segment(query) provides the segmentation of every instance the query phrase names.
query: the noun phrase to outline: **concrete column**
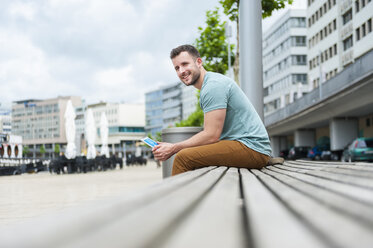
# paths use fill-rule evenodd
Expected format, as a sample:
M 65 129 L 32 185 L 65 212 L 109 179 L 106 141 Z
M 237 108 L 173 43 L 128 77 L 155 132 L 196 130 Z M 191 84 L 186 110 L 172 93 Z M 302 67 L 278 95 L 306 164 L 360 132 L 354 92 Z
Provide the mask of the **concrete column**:
M 330 121 L 330 136 L 331 150 L 333 151 L 340 150 L 344 149 L 345 146 L 354 139 L 358 137 L 358 119 L 353 118 L 347 119 L 341 119 L 335 118 Z
M 281 150 L 287 149 L 287 137 L 285 136 L 273 136 L 269 138 L 271 139 L 272 152 L 272 156 L 275 157 L 279 156 Z
M 315 146 L 316 142 L 315 141 L 315 130 L 311 129 L 299 129 L 301 130 L 296 130 L 294 134 L 294 146 L 308 146 L 312 147 Z
M 249 99 L 258 113 L 262 120 L 264 120 L 263 105 L 263 91 L 262 68 L 262 9 L 260 0 L 252 0 L 248 1 L 240 1 L 239 12 L 239 32 L 240 54 L 239 58 L 240 62 L 240 83 L 242 89 Z

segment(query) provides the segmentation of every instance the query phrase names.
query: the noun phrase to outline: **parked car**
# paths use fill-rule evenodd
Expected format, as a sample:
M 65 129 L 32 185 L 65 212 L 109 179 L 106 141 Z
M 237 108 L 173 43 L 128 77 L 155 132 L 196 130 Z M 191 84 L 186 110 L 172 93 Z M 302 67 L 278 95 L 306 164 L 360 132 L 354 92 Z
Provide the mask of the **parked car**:
M 296 159 L 307 158 L 308 151 L 312 148 L 311 147 L 305 146 L 300 146 L 298 147 L 293 147 L 289 150 L 288 159 L 294 160 Z
M 343 152 L 343 154 L 341 160 L 345 162 L 362 161 L 373 161 L 373 138 L 358 138 L 354 140 L 353 140 L 351 144 L 348 146 L 346 148 Z
M 322 159 L 322 155 L 324 151 L 330 150 L 330 146 L 316 146 L 314 147 L 308 151 L 307 157 L 313 160 L 317 160 L 318 161 Z
M 279 156 L 285 159 L 288 157 L 289 151 L 288 149 L 284 149 L 286 150 L 281 150 Z

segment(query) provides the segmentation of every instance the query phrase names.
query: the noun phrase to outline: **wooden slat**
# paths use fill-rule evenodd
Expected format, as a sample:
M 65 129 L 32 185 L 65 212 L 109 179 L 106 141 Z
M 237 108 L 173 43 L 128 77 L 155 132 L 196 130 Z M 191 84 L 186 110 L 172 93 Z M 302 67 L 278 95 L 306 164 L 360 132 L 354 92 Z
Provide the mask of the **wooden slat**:
M 286 159 L 285 164 L 290 165 L 309 165 L 311 164 L 315 166 L 326 167 L 333 167 L 350 169 L 355 170 L 363 171 L 372 172 L 373 170 L 372 164 L 364 163 L 349 163 L 333 162 L 307 161 L 303 160 L 299 160 L 293 161 L 287 160 Z
M 280 166 L 295 168 L 310 170 L 313 170 L 330 172 L 334 173 L 347 175 L 354 176 L 361 178 L 368 178 L 373 179 L 373 170 L 371 171 L 367 171 L 352 169 L 348 167 L 346 168 L 341 167 L 337 166 L 322 166 L 311 163 L 307 164 L 308 165 L 298 164 L 294 164 L 290 165 L 287 163 L 284 164 Z
M 337 173 L 335 172 L 339 170 L 333 168 L 331 172 L 327 171 L 322 171 L 315 169 L 313 170 L 309 168 L 291 167 L 286 166 L 282 165 L 280 166 L 276 165 L 275 167 L 280 169 L 284 169 L 300 173 L 314 176 L 344 183 L 358 186 L 370 189 L 373 189 L 373 181 L 371 178 L 359 177 L 355 176 L 357 175 L 349 175 L 341 173 Z
M 167 247 L 171 248 L 178 247 L 213 247 L 218 248 L 233 247 L 237 248 L 242 247 L 246 247 L 245 239 L 246 235 L 243 219 L 242 205 L 242 201 L 240 197 L 239 176 L 237 168 L 230 168 L 218 183 L 213 187 L 196 208 L 172 234 L 171 232 L 169 237 L 161 247 Z
M 368 189 L 356 186 L 330 180 L 322 178 L 304 174 L 293 171 L 282 169 L 275 167 L 271 166 L 266 168 L 271 170 L 291 176 L 303 181 L 329 190 L 340 194 L 345 196 L 362 202 L 363 203 L 373 206 L 373 191 Z
M 347 198 L 341 195 L 305 182 L 269 169 L 262 169 L 261 171 L 275 178 L 289 186 L 319 201 L 321 205 L 325 205 L 326 206 L 345 213 L 345 214 L 350 216 L 365 225 L 369 228 L 373 228 L 373 215 L 372 206 L 367 205 L 349 198 Z
M 371 247 L 373 243 L 373 239 L 372 230 L 349 218 L 342 214 L 320 204 L 313 199 L 286 185 L 274 178 L 259 171 L 253 171 L 270 190 L 289 207 L 289 209 L 295 213 L 304 220 L 305 225 L 309 226 L 323 238 L 332 247 L 361 247 L 359 248 Z
M 63 247 L 108 247 L 108 242 L 110 242 L 110 247 L 157 247 L 178 225 L 181 222 L 185 219 L 192 210 L 220 179 L 225 172 L 226 168 L 220 167 L 205 174 L 205 175 L 194 180 L 186 186 L 176 189 L 158 200 L 155 200 L 144 206 L 137 206 L 136 210 L 125 216 L 117 216 L 116 220 L 94 232 L 87 233 L 87 235 L 79 237 Z
M 156 184 L 134 193 L 121 198 L 115 198 L 110 201 L 98 202 L 94 205 L 90 204 L 66 210 L 62 213 L 49 215 L 38 219 L 33 219 L 27 222 L 0 230 L 1 247 L 52 247 L 65 246 L 67 242 L 73 242 L 83 236 L 92 234 L 116 221 L 118 218 L 122 218 L 143 207 L 152 204 L 152 202 L 166 197 L 173 192 L 177 191 L 185 187 L 216 167 L 207 167 L 201 169 L 181 174 L 164 180 L 160 183 Z M 15 233 L 24 238 L 20 239 L 14 238 Z
M 258 248 L 273 247 L 280 247 L 295 248 L 304 247 L 302 248 L 326 247 L 326 244 L 324 243 L 302 223 L 300 219 L 287 209 L 285 205 L 278 200 L 255 176 L 246 169 L 241 169 L 243 188 L 244 199 L 247 213 L 248 221 L 250 225 L 251 235 L 254 242 L 254 246 Z

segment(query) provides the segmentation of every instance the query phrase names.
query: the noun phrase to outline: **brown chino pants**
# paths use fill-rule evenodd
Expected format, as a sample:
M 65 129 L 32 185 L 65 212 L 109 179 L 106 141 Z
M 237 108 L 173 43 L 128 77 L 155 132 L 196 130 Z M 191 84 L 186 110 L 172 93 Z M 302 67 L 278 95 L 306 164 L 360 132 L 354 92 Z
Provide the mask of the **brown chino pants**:
M 249 148 L 240 142 L 238 141 L 223 140 L 212 144 L 188 148 L 182 150 L 177 153 L 173 164 L 172 175 L 176 175 L 187 171 L 209 166 L 222 166 L 255 169 L 260 169 L 267 165 L 270 157 L 255 151 Z

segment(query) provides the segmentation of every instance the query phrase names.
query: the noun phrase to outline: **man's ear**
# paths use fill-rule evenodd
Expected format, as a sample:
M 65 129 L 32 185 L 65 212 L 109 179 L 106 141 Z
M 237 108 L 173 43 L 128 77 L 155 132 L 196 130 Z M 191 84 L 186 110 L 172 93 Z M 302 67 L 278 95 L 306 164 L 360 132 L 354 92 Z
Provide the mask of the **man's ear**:
M 203 62 L 201 58 L 199 56 L 196 60 L 198 66 L 202 66 L 203 64 Z

